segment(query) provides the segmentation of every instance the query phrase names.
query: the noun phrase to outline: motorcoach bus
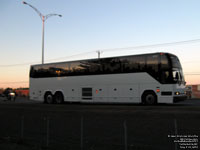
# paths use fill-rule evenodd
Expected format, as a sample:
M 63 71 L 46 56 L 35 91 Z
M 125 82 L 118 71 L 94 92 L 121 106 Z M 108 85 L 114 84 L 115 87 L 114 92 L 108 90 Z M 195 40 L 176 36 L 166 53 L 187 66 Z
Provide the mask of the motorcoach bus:
M 177 56 L 169 53 L 149 53 L 151 54 L 146 54 L 114 57 L 93 59 L 61 62 L 44 64 L 32 65 L 30 68 L 30 99 L 47 103 L 55 103 L 59 104 L 65 102 L 76 102 L 99 103 L 141 103 L 150 105 L 158 103 L 172 103 L 185 98 L 185 80 L 180 62 Z

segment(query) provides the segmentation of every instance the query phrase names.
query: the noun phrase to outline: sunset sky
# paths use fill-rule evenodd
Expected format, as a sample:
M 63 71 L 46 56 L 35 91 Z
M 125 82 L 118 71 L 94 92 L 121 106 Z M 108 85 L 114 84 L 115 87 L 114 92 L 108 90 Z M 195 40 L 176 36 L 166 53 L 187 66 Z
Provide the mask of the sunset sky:
M 169 52 L 178 56 L 181 61 L 187 84 L 200 84 L 200 5 L 200 0 L 108 0 L 27 0 L 26 2 L 34 6 L 44 15 L 54 13 L 63 15 L 63 17 L 52 16 L 45 23 L 45 63 L 50 62 L 56 62 L 70 60 L 92 58 L 97 58 L 97 51 L 101 51 L 101 57 L 125 55 L 129 55 L 150 52 Z M 29 6 L 22 4 L 22 0 L 0 0 L 0 88 L 13 87 L 28 87 L 29 77 L 29 69 L 31 64 L 36 64 L 41 63 L 42 33 L 42 21 L 36 12 Z

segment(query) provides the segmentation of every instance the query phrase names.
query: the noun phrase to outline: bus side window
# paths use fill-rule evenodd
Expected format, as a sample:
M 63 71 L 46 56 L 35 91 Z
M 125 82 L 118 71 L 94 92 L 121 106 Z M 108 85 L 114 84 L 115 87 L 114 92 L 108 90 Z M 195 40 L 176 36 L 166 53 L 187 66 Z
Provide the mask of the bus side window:
M 152 55 L 147 55 L 146 58 L 146 71 L 152 76 L 156 79 L 159 80 L 160 74 L 158 71 L 158 65 L 159 59 L 157 58 L 159 58 L 157 54 L 155 55 L 156 54 Z
M 162 71 L 161 74 L 161 83 L 168 83 L 170 81 L 169 72 L 170 71 Z
M 115 58 L 111 60 L 110 65 L 110 69 L 111 73 L 119 73 L 120 71 L 121 64 L 120 59 L 116 58 Z
M 93 75 L 101 73 L 100 72 L 100 65 L 98 60 L 92 60 L 88 61 L 87 71 L 88 70 L 90 75 Z
M 147 55 L 146 60 L 146 65 L 148 70 L 155 70 L 155 72 L 158 72 L 158 55 Z
M 145 68 L 145 56 L 138 56 L 137 60 L 138 58 L 137 62 L 138 60 L 138 70 L 139 72 L 143 72 Z
M 161 55 L 161 70 L 165 70 L 170 68 L 168 59 L 166 55 Z

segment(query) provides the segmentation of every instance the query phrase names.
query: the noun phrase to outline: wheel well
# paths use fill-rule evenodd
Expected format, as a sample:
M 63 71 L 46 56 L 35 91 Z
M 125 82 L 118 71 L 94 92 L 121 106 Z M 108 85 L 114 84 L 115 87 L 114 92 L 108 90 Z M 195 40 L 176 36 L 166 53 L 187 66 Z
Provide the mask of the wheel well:
M 144 102 L 144 97 L 147 93 L 151 93 L 155 95 L 156 99 L 156 103 L 157 101 L 157 94 L 152 90 L 145 90 L 142 95 L 141 98 L 143 104 Z

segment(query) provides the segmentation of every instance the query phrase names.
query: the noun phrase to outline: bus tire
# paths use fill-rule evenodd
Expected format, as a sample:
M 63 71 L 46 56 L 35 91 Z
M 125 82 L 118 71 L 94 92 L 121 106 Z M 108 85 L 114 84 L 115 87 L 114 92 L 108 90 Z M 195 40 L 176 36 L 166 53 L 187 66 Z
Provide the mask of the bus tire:
M 145 91 L 142 96 L 142 103 L 148 105 L 155 105 L 157 102 L 157 97 L 155 93 L 156 92 L 150 91 Z
M 62 104 L 64 101 L 64 97 L 62 93 L 63 92 L 56 92 L 54 96 L 54 100 L 56 104 Z
M 51 92 L 46 92 L 44 98 L 44 102 L 48 104 L 53 104 L 54 100 L 53 101 L 53 96 Z

